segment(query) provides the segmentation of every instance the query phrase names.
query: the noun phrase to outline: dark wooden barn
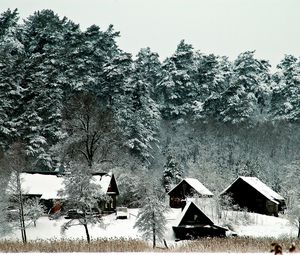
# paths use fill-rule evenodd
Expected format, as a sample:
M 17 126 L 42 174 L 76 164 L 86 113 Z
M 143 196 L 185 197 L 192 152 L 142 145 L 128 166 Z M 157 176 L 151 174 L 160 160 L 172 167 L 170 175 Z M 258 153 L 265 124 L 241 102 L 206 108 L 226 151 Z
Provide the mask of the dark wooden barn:
M 171 190 L 167 193 L 170 197 L 170 199 L 169 203 L 171 208 L 183 208 L 185 207 L 187 198 L 192 198 L 196 197 L 201 198 L 206 198 L 213 197 L 213 193 L 208 190 L 203 184 L 196 179 L 192 178 L 185 178 Z
M 240 176 L 228 187 L 221 193 L 222 202 L 223 204 L 227 203 L 228 198 L 230 198 L 232 205 L 236 205 L 240 208 L 248 210 L 249 212 L 253 212 L 262 214 L 278 216 L 278 212 L 285 210 L 285 202 L 284 198 L 269 187 L 264 183 L 255 177 L 248 177 Z
M 183 240 L 195 239 L 203 237 L 225 237 L 227 229 L 215 225 L 212 220 L 208 217 L 201 211 L 199 207 L 192 202 L 188 202 L 185 207 L 180 216 L 175 226 L 173 226 L 173 230 L 175 234 L 176 239 Z

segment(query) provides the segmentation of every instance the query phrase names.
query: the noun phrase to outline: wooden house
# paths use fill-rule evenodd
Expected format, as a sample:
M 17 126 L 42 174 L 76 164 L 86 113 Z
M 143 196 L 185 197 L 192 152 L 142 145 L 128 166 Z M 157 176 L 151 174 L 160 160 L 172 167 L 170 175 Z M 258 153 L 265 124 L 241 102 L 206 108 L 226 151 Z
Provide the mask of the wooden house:
M 278 216 L 278 212 L 285 210 L 285 202 L 284 198 L 269 187 L 264 183 L 255 177 L 248 177 L 240 176 L 228 187 L 220 194 L 224 204 L 226 201 L 224 200 L 230 198 L 232 204 L 236 205 L 240 208 L 248 210 L 250 212 L 254 212 L 262 214 Z
M 96 180 L 96 183 L 100 186 L 103 193 L 110 197 L 111 201 L 100 201 L 100 209 L 104 212 L 114 212 L 116 208 L 117 198 L 119 194 L 119 192 L 117 184 L 114 175 L 110 173 L 94 173 L 93 176 Z
M 187 198 L 208 198 L 213 197 L 213 193 L 206 188 L 203 184 L 196 179 L 192 178 L 185 178 L 172 189 L 168 192 L 170 199 L 169 203 L 171 208 L 184 208 L 185 205 L 187 201 Z
M 64 188 L 63 179 L 64 174 L 59 174 L 55 172 L 40 172 L 36 173 L 32 172 L 27 172 L 25 173 L 21 173 L 21 185 L 24 192 L 24 196 L 30 198 L 34 197 L 38 197 L 43 205 L 45 205 L 46 209 L 49 210 L 60 201 L 64 201 L 67 199 L 61 195 L 59 191 Z M 101 212 L 110 212 L 116 210 L 116 203 L 117 197 L 119 193 L 118 187 L 114 175 L 111 173 L 93 173 L 93 181 L 97 186 L 98 184 L 101 191 L 112 199 L 109 202 L 99 201 Z
M 228 229 L 215 225 L 211 219 L 203 213 L 199 207 L 193 202 L 188 202 L 185 207 L 178 219 L 177 223 L 173 226 L 173 230 L 175 234 L 176 239 L 182 240 L 195 239 L 203 237 L 225 237 Z

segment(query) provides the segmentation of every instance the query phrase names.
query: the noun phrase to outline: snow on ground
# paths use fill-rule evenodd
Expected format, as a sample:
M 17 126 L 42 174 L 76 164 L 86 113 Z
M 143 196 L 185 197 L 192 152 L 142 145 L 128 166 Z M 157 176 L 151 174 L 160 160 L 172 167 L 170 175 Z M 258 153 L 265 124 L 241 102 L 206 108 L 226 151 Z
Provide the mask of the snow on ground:
M 90 235 L 92 239 L 101 238 L 109 238 L 113 237 L 118 238 L 122 237 L 131 238 L 140 238 L 140 235 L 137 230 L 133 228 L 136 218 L 139 209 L 129 209 L 129 218 L 124 220 L 119 219 L 117 220 L 115 214 L 110 214 L 103 217 L 103 222 L 99 224 L 89 226 Z M 86 239 L 84 227 L 82 225 L 78 225 L 70 227 L 63 235 L 61 232 L 61 227 L 65 222 L 70 221 L 62 217 L 55 220 L 49 220 L 47 216 L 42 216 L 44 217 L 39 218 L 35 228 L 32 224 L 26 228 L 26 231 L 28 240 L 45 239 Z M 20 231 L 14 231 L 14 232 L 2 238 L 3 239 L 17 240 L 21 240 Z
M 286 219 L 278 217 L 274 217 L 252 213 L 236 212 L 228 212 L 226 219 L 235 232 L 240 236 L 265 237 L 272 237 L 276 238 L 286 236 L 296 237 L 297 233 L 296 227 L 292 226 Z M 141 233 L 139 233 L 137 229 L 133 228 L 138 213 L 138 209 L 129 209 L 129 219 L 116 219 L 116 214 L 104 215 L 102 223 L 89 227 L 90 233 L 92 239 L 103 238 L 141 238 Z M 27 227 L 27 234 L 28 240 L 47 239 L 86 239 L 84 228 L 80 225 L 74 226 L 68 229 L 64 235 L 61 234 L 61 227 L 67 220 L 62 217 L 56 220 L 49 220 L 47 216 L 42 216 L 37 222 L 37 226 L 35 227 L 31 225 Z M 165 234 L 165 239 L 169 242 L 175 239 L 172 229 L 172 227 L 181 213 L 181 209 L 171 209 L 167 214 L 167 230 Z M 0 239 L 21 240 L 20 231 L 18 230 Z M 221 223 L 215 221 L 216 224 Z
M 245 212 L 229 211 L 227 216 L 226 222 L 229 222 L 232 228 L 239 236 L 262 237 L 271 237 L 275 238 L 286 237 L 297 237 L 297 230 L 296 226 L 292 225 L 288 220 L 282 217 L 276 217 L 258 214 L 256 213 L 249 213 Z

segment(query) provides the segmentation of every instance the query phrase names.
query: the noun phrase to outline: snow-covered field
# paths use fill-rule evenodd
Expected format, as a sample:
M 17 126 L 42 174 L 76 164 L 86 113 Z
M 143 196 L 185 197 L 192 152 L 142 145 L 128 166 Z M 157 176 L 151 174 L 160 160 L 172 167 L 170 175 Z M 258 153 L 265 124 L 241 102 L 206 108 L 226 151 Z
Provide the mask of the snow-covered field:
M 276 217 L 258 214 L 257 213 L 235 212 L 232 211 L 227 213 L 229 214 L 227 222 L 230 222 L 238 236 L 263 237 L 274 237 L 272 238 L 290 237 L 295 238 L 297 235 L 297 228 L 286 219 L 282 217 Z
M 68 220 L 63 217 L 55 220 L 49 220 L 47 216 L 42 216 L 44 217 L 39 218 L 35 227 L 32 225 L 28 226 L 26 230 L 28 240 L 45 239 L 84 239 L 86 238 L 84 229 L 82 225 L 73 226 L 67 230 L 63 235 L 61 232 L 61 226 Z M 138 210 L 139 209 L 130 209 L 129 219 L 124 220 L 118 219 L 117 221 L 115 214 L 111 214 L 103 217 L 103 223 L 89 226 L 90 234 L 92 239 L 101 238 L 111 238 L 113 237 L 118 238 L 122 237 L 131 238 L 139 238 L 140 236 L 137 231 L 137 230 L 133 228 Z M 20 231 L 16 231 L 1 239 L 20 240 L 21 238 Z
M 244 223 L 242 213 L 229 212 L 227 220 L 232 223 L 233 229 L 239 236 L 264 237 L 272 237 L 276 238 L 283 237 L 296 237 L 297 233 L 297 229 L 292 225 L 286 219 L 278 217 L 274 217 L 250 213 L 246 215 L 248 223 Z M 116 219 L 116 214 L 111 214 L 103 217 L 103 222 L 99 224 L 90 227 L 90 234 L 92 239 L 103 238 L 141 238 L 141 234 L 133 227 L 138 213 L 138 209 L 129 209 L 129 219 Z M 79 225 L 69 228 L 63 235 L 61 232 L 61 227 L 67 220 L 62 217 L 56 220 L 50 220 L 45 216 L 38 219 L 36 227 L 30 224 L 27 228 L 27 236 L 28 240 L 63 239 L 85 239 L 85 232 L 83 226 Z M 181 209 L 172 209 L 167 215 L 168 224 L 167 225 L 167 231 L 165 237 L 167 241 L 174 241 L 174 237 L 172 227 L 176 221 L 181 212 Z M 17 230 L 12 233 L 0 239 L 18 240 L 21 239 L 20 231 Z

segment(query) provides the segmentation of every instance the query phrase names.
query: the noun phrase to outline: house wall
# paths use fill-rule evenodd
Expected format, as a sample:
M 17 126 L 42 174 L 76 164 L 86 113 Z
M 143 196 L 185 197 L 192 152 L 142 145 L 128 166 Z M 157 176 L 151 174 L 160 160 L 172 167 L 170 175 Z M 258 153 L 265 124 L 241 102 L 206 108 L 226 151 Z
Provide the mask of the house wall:
M 175 234 L 175 238 L 181 240 L 188 240 L 200 238 L 205 237 L 225 237 L 226 235 L 226 231 L 223 229 L 217 229 L 205 227 L 186 227 L 181 226 L 177 227 L 173 227 L 173 230 Z
M 222 196 L 227 195 L 231 197 L 232 197 L 233 201 L 232 202 L 237 205 L 242 209 L 246 209 L 251 212 L 254 212 L 262 214 L 278 216 L 278 206 L 273 202 L 269 200 L 251 186 L 242 180 L 241 179 L 237 181 L 227 190 L 228 191 L 224 194 L 223 192 Z
M 108 195 L 110 196 L 112 200 L 107 202 L 105 201 L 100 201 L 99 206 L 100 209 L 102 213 L 107 213 L 114 212 L 116 208 L 116 195 L 114 194 L 110 194 L 112 195 Z
M 266 202 L 266 209 L 269 215 L 279 216 L 278 215 L 279 208 L 278 205 L 268 200 Z
M 170 196 L 170 202 L 169 204 L 171 208 L 182 208 L 184 207 L 186 203 L 185 204 L 184 198 L 176 196 Z

